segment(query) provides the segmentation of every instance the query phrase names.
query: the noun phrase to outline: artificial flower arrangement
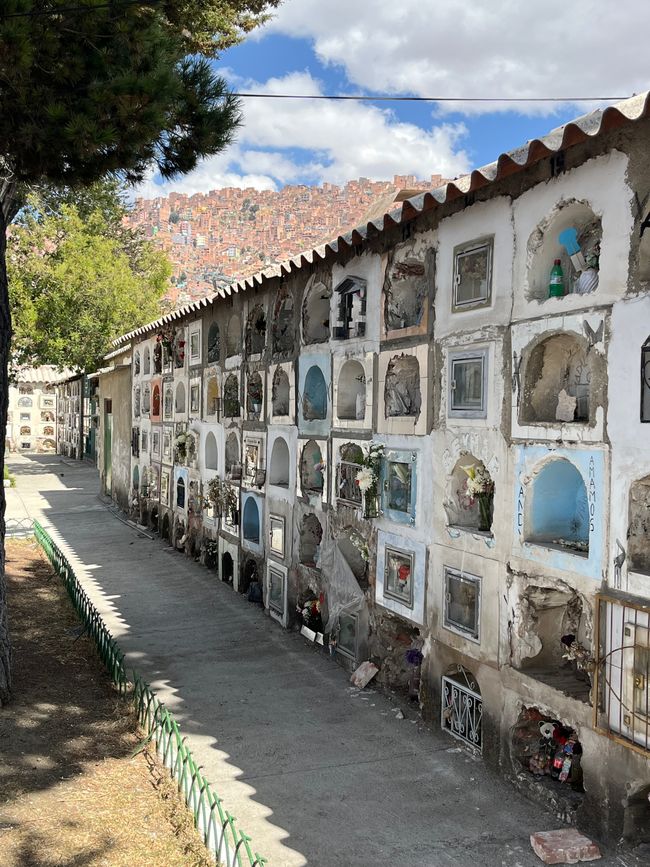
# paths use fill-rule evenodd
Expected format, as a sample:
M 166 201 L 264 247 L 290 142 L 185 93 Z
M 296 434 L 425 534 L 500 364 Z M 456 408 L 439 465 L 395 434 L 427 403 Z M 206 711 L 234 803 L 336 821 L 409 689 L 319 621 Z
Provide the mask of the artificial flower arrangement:
M 174 449 L 179 463 L 184 463 L 187 453 L 187 446 L 188 436 L 185 432 L 181 432 L 174 438 Z
M 362 465 L 355 478 L 355 482 L 363 494 L 364 500 L 364 517 L 376 517 L 378 513 L 378 498 L 379 482 L 384 454 L 384 445 L 372 443 L 364 456 Z
M 477 502 L 479 509 L 479 531 L 489 531 L 492 524 L 492 511 L 494 492 L 494 483 L 489 473 L 484 466 L 473 465 L 461 467 L 467 476 L 465 483 L 465 490 L 467 497 L 467 508 L 471 508 Z
M 324 594 L 321 593 L 318 598 L 313 598 L 306 601 L 301 605 L 297 606 L 297 611 L 301 614 L 304 626 L 316 633 L 323 633 L 323 625 L 321 612 L 324 601 Z
M 218 516 L 227 514 L 234 518 L 236 516 L 238 508 L 238 500 L 237 495 L 233 487 L 220 479 L 216 477 L 209 482 L 206 500 L 215 510 Z

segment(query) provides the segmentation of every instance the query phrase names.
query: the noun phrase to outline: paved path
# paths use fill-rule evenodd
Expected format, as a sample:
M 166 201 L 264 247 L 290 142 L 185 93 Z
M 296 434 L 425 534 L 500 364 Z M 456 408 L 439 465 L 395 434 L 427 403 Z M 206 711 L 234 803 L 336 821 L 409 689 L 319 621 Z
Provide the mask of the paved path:
M 37 517 L 66 551 L 78 575 L 133 666 L 146 676 L 174 713 L 208 779 L 272 867 L 389 867 L 540 867 L 528 844 L 530 832 L 559 826 L 555 820 L 528 802 L 440 731 L 431 732 L 414 719 L 397 720 L 390 701 L 377 692 L 351 690 L 346 673 L 295 633 L 289 634 L 201 566 L 123 523 L 97 499 L 98 476 L 92 467 L 54 457 L 9 459 L 19 484 L 8 492 L 8 518 Z M 626 863 L 609 857 L 599 862 L 602 866 Z

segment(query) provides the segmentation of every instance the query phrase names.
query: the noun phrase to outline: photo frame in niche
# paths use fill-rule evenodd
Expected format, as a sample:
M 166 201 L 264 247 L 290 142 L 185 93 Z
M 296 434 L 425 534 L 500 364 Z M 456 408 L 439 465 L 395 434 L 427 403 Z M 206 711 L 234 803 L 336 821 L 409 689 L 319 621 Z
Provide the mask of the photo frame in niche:
M 411 609 L 413 608 L 414 595 L 413 586 L 414 554 L 387 545 L 385 549 L 384 572 L 384 595 L 397 601 L 401 604 Z
M 199 414 L 200 410 L 200 387 L 198 383 L 190 385 L 190 412 L 192 413 Z
M 284 517 L 276 515 L 270 515 L 269 519 L 270 523 L 270 528 L 269 532 L 270 540 L 270 551 L 284 559 L 285 553 L 285 521 Z
M 200 331 L 196 330 L 190 333 L 190 361 L 199 361 L 201 353 L 200 352 Z
M 394 450 L 390 450 L 385 453 L 382 464 L 381 487 L 381 509 L 385 516 L 391 520 L 400 523 L 415 524 L 417 452 Z
M 280 618 L 284 618 L 285 606 L 285 574 L 279 569 L 270 566 L 268 570 L 268 608 Z
M 483 238 L 454 248 L 453 298 L 453 305 L 455 309 L 489 304 L 491 299 L 493 244 L 493 238 Z
M 443 624 L 445 628 L 463 635 L 475 641 L 479 640 L 480 626 L 481 579 L 477 576 L 448 567 L 444 567 L 445 580 L 444 587 L 444 617 Z
M 160 500 L 161 504 L 168 505 L 169 501 L 169 495 L 170 473 L 164 470 L 161 475 L 160 486 Z
M 255 484 L 259 468 L 259 459 L 261 443 L 257 440 L 253 441 L 247 440 L 244 446 L 244 468 L 245 480 L 250 484 Z

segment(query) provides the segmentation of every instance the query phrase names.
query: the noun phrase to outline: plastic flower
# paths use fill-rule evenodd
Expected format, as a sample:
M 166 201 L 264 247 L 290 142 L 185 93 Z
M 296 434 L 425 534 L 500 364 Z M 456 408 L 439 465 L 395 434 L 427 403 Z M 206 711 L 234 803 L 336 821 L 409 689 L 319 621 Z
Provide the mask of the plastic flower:
M 363 493 L 367 492 L 375 483 L 375 476 L 372 470 L 367 467 L 363 467 L 357 474 L 355 478 L 356 483 Z

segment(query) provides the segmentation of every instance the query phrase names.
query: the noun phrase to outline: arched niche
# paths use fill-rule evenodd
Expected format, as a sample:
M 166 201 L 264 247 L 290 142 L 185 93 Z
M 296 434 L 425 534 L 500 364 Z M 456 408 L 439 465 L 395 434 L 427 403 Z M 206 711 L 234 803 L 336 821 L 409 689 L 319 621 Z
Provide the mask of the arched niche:
M 589 550 L 589 512 L 587 492 L 585 483 L 579 470 L 567 459 L 557 458 L 546 462 L 531 478 L 526 496 L 525 521 L 525 540 L 540 545 L 567 549 L 575 553 L 587 554 Z
M 419 417 L 421 406 L 420 375 L 418 359 L 414 356 L 402 354 L 392 358 L 387 366 L 384 391 L 385 418 L 398 417 Z
M 262 377 L 256 372 L 248 376 L 246 389 L 247 395 L 247 412 L 249 420 L 260 420 L 262 412 L 264 395 Z
M 255 544 L 259 544 L 260 540 L 260 516 L 258 502 L 252 497 L 248 497 L 244 503 L 242 526 L 244 539 Z
M 49 450 L 51 449 L 54 450 L 56 445 L 54 439 L 45 439 L 42 444 L 44 449 Z
M 277 437 L 274 441 L 271 454 L 270 470 L 269 479 L 270 484 L 285 487 L 289 487 L 290 467 L 290 460 L 289 449 L 286 440 L 282 437 Z
M 136 464 L 133 469 L 132 480 L 133 490 L 137 492 L 139 491 L 140 484 L 139 475 L 139 468 Z
M 225 468 L 226 476 L 231 479 L 239 478 L 241 474 L 240 450 L 238 438 L 235 432 L 230 432 L 227 437 L 225 447 Z
M 604 373 L 602 361 L 597 364 L 598 355 L 582 336 L 572 333 L 561 333 L 552 335 L 538 342 L 525 357 L 520 412 L 521 423 L 588 422 L 594 414 L 592 410 L 592 382 L 597 371 Z
M 588 286 L 591 293 L 597 290 L 598 282 L 598 273 L 602 227 L 601 219 L 593 211 L 587 202 L 569 198 L 558 203 L 551 213 L 540 222 L 529 238 L 527 246 L 528 278 L 527 300 L 545 301 L 549 296 L 549 281 L 555 258 L 560 259 L 565 283 L 565 295 L 577 292 L 584 294 L 581 290 Z M 581 271 L 577 269 L 565 247 L 559 240 L 559 235 L 569 228 L 576 228 L 578 245 L 587 265 L 595 265 L 592 275 L 579 282 Z
M 224 416 L 227 418 L 237 418 L 240 414 L 239 383 L 236 374 L 229 374 L 224 383 Z
M 631 483 L 629 501 L 628 548 L 627 552 L 629 569 L 641 573 L 650 574 L 650 475 Z
M 31 397 L 24 396 L 19 398 L 18 403 L 18 407 L 32 407 L 33 402 Z M 139 411 L 139 404 L 138 406 L 138 413 Z
M 151 353 L 149 347 L 145 347 L 143 354 L 143 372 L 146 376 L 151 373 Z
M 240 318 L 237 314 L 233 314 L 228 321 L 226 337 L 226 356 L 229 357 L 239 355 L 241 351 L 241 323 Z
M 160 406 L 161 402 L 160 395 L 160 387 L 157 383 L 153 388 L 152 399 L 152 416 L 160 416 Z
M 331 289 L 321 282 L 316 280 L 307 291 L 304 298 L 302 309 L 302 319 L 303 343 L 308 344 L 319 343 L 328 340 L 330 335 L 330 309 Z
M 348 360 L 343 365 L 340 371 L 337 387 L 337 415 L 339 419 L 348 420 L 364 420 L 366 409 L 366 380 L 365 371 L 361 363 L 355 360 Z
M 264 352 L 266 341 L 266 318 L 264 310 L 261 305 L 257 305 L 252 310 L 249 315 L 246 327 L 246 334 L 245 338 L 247 355 L 258 355 Z
M 206 414 L 210 415 L 214 415 L 217 413 L 219 402 L 219 396 L 218 379 L 215 375 L 208 379 L 207 385 L 206 406 Z
M 324 486 L 324 476 L 323 472 L 324 468 L 322 453 L 317 443 L 313 440 L 309 440 L 303 448 L 300 462 L 301 484 L 303 492 L 307 492 L 322 493 Z
M 43 427 L 43 435 L 46 436 L 50 436 L 50 437 L 54 436 L 54 427 L 50 425 Z
M 249 557 L 244 563 L 238 588 L 239 592 L 243 594 L 248 594 L 251 584 L 259 584 L 259 574 L 258 565 L 256 561 L 253 557 Z
M 20 431 L 20 435 L 23 436 L 30 436 L 31 434 L 31 427 L 27 426 L 21 426 Z
M 293 297 L 287 292 L 281 289 L 278 293 L 275 302 L 272 329 L 273 352 L 278 354 L 292 351 L 294 344 L 294 329 L 293 325 L 294 311 L 294 306 Z
M 186 393 L 185 386 L 183 382 L 179 382 L 177 385 L 175 395 L 175 412 L 179 414 L 186 412 Z
M 290 384 L 288 374 L 279 366 L 274 373 L 272 385 L 272 414 L 274 417 L 279 416 L 288 416 L 290 412 Z
M 182 509 L 185 508 L 186 496 L 186 489 L 185 482 L 182 476 L 178 478 L 176 486 L 176 503 L 177 507 Z
M 487 532 L 491 529 L 493 514 L 494 483 L 489 472 L 483 462 L 469 453 L 462 453 L 458 459 L 450 476 L 447 498 L 444 505 L 449 525 L 468 529 Z M 477 493 L 477 487 L 486 489 L 484 494 Z
M 142 409 L 144 414 L 149 414 L 151 407 L 151 391 L 150 384 L 146 383 L 143 390 Z
M 141 355 L 139 349 L 134 353 L 133 370 L 135 376 L 140 375 L 141 371 Z
M 306 421 L 326 419 L 327 415 L 327 404 L 328 400 L 327 391 L 327 385 L 323 374 L 320 368 L 316 365 L 312 365 L 307 372 L 304 384 L 304 390 L 302 398 L 302 411 L 303 417 Z
M 311 568 L 316 568 L 318 563 L 323 533 L 322 527 L 317 517 L 312 514 L 308 514 L 303 517 L 300 528 L 299 543 L 299 553 L 300 563 Z
M 140 387 L 136 386 L 134 390 L 133 410 L 135 418 L 139 418 L 141 411 L 141 396 Z M 31 406 L 31 399 L 30 404 Z
M 218 362 L 220 358 L 220 332 L 218 324 L 216 322 L 212 322 L 208 330 L 207 345 L 207 362 L 209 364 Z
M 359 547 L 363 540 L 359 533 L 354 529 L 346 527 L 336 539 L 336 544 L 357 581 L 361 582 L 365 579 L 367 568 L 367 563 L 363 556 Z
M 221 580 L 231 585 L 233 584 L 234 578 L 234 562 L 231 554 L 227 551 L 222 554 L 221 561 Z
M 213 432 L 209 431 L 205 440 L 205 465 L 206 469 L 214 470 L 218 470 L 218 455 L 216 438 Z

